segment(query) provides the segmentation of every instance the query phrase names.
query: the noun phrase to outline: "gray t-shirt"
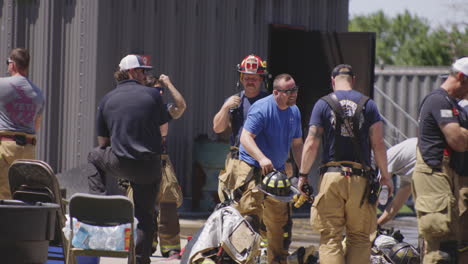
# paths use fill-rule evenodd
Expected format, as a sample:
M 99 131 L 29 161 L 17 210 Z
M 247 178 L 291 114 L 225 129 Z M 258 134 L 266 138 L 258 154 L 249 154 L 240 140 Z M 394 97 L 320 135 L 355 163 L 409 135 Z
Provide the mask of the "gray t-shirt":
M 40 89 L 31 82 L 26 77 L 20 76 L 10 76 L 12 77 L 0 78 L 0 130 L 18 132 L 24 132 L 30 134 L 35 134 L 35 123 L 36 117 L 42 113 L 44 105 L 44 97 Z
M 403 141 L 387 150 L 388 170 L 389 174 L 394 174 L 400 177 L 400 188 L 412 183 L 411 180 L 412 174 L 414 170 L 416 159 L 417 138 L 410 138 Z

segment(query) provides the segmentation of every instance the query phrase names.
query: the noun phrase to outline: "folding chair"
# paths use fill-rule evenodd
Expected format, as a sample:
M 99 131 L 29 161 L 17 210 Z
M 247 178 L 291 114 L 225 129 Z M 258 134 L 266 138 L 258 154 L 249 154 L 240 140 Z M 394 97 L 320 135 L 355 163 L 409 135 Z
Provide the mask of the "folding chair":
M 69 249 L 67 263 L 76 264 L 75 256 L 104 256 L 111 257 L 128 258 L 128 264 L 136 264 L 134 238 L 134 209 L 133 204 L 128 198 L 119 195 L 105 196 L 80 193 L 76 193 L 71 198 L 69 202 L 70 227 L 71 232 L 68 249 Z M 115 226 L 130 223 L 131 227 L 129 246 L 129 250 L 104 250 L 88 249 L 74 248 L 71 242 L 73 239 L 73 216 L 77 220 L 88 225 L 101 226 Z
M 66 247 L 68 244 L 62 230 L 66 222 L 66 202 L 63 200 L 57 179 L 51 167 L 46 162 L 38 160 L 18 159 L 13 162 L 9 169 L 8 175 L 9 177 L 10 189 L 13 199 L 22 201 L 28 203 L 44 202 L 57 204 L 61 207 L 57 212 L 55 236 L 54 240 L 50 242 L 50 245 L 62 247 L 63 257 L 58 256 L 50 253 L 48 259 L 53 260 L 60 260 L 65 261 L 67 252 Z

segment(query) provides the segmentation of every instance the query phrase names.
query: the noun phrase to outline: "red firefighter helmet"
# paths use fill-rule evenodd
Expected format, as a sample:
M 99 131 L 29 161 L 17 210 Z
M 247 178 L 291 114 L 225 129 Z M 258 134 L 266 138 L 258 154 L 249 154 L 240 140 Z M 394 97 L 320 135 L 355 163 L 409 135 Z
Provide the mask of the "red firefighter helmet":
M 261 58 L 255 55 L 251 54 L 244 58 L 241 63 L 237 65 L 238 70 L 240 73 L 251 74 L 255 74 L 266 75 L 267 73 L 267 62 L 262 60 Z

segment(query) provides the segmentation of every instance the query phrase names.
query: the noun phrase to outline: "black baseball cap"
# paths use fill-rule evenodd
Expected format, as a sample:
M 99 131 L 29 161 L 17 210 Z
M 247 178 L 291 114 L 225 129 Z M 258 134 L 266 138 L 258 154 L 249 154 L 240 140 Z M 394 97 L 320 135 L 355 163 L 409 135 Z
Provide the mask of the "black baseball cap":
M 337 75 L 348 75 L 352 77 L 354 77 L 354 73 L 351 66 L 347 64 L 339 64 L 332 70 L 332 74 L 331 74 L 334 79 Z

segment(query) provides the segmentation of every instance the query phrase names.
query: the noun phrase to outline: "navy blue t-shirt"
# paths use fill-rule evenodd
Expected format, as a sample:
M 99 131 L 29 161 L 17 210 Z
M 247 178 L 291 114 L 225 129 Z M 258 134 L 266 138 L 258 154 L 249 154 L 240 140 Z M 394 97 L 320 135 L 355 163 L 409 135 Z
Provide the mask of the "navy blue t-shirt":
M 456 100 L 448 95 L 447 91 L 441 88 L 437 88 L 425 97 L 420 107 L 419 121 L 418 144 L 422 157 L 426 164 L 432 167 L 438 167 L 441 165 L 443 157 L 444 149 L 449 148 L 444 135 L 439 126 L 450 123 L 460 123 L 460 119 L 464 119 L 464 111 L 458 104 Z
M 253 104 L 258 100 L 267 96 L 269 94 L 265 91 L 261 91 L 257 96 L 252 98 L 248 98 L 243 91 L 240 93 L 241 101 L 239 107 L 234 109 L 230 112 L 231 116 L 231 125 L 232 131 L 230 141 L 232 146 L 238 146 L 241 132 L 242 132 L 244 121 L 246 120 L 247 114 L 252 104 Z
M 97 135 L 103 137 L 109 137 L 114 154 L 119 157 L 138 160 L 152 159 L 155 155 L 161 154 L 161 141 L 160 126 L 171 119 L 170 115 L 162 101 L 159 91 L 154 88 L 144 86 L 133 80 L 127 80 L 119 83 L 115 89 L 106 94 L 99 104 L 97 115 Z
M 323 141 L 323 146 L 322 163 L 324 164 L 330 161 L 352 161 L 359 162 L 359 157 L 355 156 L 354 145 L 346 127 L 342 125 L 340 134 L 345 138 L 343 145 L 338 146 L 337 150 L 342 158 L 341 160 L 335 160 L 335 148 L 334 144 L 335 140 L 335 115 L 328 103 L 321 99 L 315 104 L 311 114 L 309 126 L 315 126 L 324 128 Z M 360 122 L 359 126 L 360 130 L 360 142 L 362 149 L 357 151 L 362 152 L 367 166 L 370 166 L 370 148 L 369 129 L 373 124 L 382 120 L 374 101 L 369 99 L 363 108 L 361 117 L 359 117 Z M 335 93 L 343 109 L 346 116 L 353 116 L 359 101 L 363 95 L 357 91 L 351 90 L 342 91 L 338 89 Z
M 274 95 L 270 95 L 254 103 L 250 109 L 244 125 L 244 129 L 256 135 L 255 142 L 264 155 L 270 159 L 275 169 L 283 171 L 293 139 L 302 137 L 301 122 L 300 112 L 296 105 L 291 106 L 284 110 L 279 108 L 273 96 Z M 248 154 L 243 145 L 240 145 L 239 159 L 260 168 L 259 162 Z

